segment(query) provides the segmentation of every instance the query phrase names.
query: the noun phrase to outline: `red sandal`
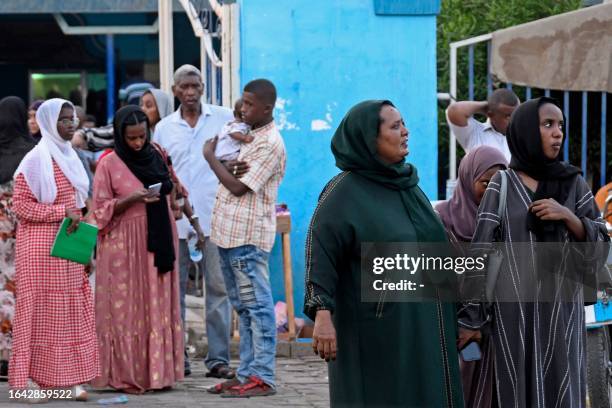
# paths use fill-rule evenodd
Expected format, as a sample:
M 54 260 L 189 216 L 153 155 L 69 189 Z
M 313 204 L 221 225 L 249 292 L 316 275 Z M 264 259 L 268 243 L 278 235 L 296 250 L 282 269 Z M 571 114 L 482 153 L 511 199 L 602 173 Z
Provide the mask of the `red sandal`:
M 207 392 L 213 394 L 221 394 L 225 392 L 227 390 L 233 387 L 241 385 L 241 382 L 236 378 L 235 378 L 225 381 L 207 389 Z
M 230 388 L 221 394 L 221 398 L 246 398 L 264 396 L 268 396 L 276 394 L 276 390 L 259 378 L 254 376 L 250 376 L 247 382 Z

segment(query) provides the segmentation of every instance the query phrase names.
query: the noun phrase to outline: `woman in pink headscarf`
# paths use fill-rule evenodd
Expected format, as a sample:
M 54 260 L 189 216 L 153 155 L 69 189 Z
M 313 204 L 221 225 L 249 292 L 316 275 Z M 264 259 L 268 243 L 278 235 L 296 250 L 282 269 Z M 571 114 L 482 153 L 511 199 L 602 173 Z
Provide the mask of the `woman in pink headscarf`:
M 471 242 L 476 226 L 476 219 L 478 207 L 490 180 L 497 171 L 507 168 L 507 162 L 503 154 L 495 148 L 487 146 L 481 146 L 472 150 L 462 160 L 459 167 L 459 177 L 455 191 L 450 199 L 437 205 L 436 209 L 444 225 L 451 243 L 461 250 L 460 243 L 467 243 Z M 492 377 L 490 377 L 492 370 L 490 355 L 487 351 L 491 345 L 486 336 L 482 337 L 480 331 L 474 331 L 460 326 L 458 346 L 460 350 L 473 341 L 478 342 L 482 351 L 481 359 L 473 362 L 460 361 L 465 404 L 465 408 L 480 407 L 491 407 L 492 387 L 486 387 L 490 392 L 477 391 L 476 387 L 484 385 L 491 385 Z M 477 393 L 483 396 L 477 405 L 474 397 Z M 469 312 L 467 308 L 460 308 L 459 314 Z M 482 376 L 486 376 L 488 381 L 482 382 L 477 380 Z
M 461 161 L 459 168 L 459 176 L 456 188 L 451 198 L 437 205 L 436 209 L 446 229 L 451 242 L 471 242 L 475 230 L 477 210 L 490 180 L 498 170 L 506 169 L 508 164 L 503 154 L 495 148 L 488 146 L 480 146 L 470 151 Z

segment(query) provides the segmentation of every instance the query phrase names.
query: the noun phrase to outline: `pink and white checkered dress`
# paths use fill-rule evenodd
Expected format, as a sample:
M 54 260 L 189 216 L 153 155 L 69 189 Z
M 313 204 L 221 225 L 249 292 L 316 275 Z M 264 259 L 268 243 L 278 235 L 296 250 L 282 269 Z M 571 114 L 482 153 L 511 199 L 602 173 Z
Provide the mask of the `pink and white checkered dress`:
M 65 208 L 76 208 L 75 189 L 54 162 L 54 174 L 57 187 L 57 195 L 53 204 L 42 204 L 34 197 L 22 173 L 17 177 L 14 188 L 13 209 L 19 220 L 16 245 L 16 302 L 13 326 L 13 348 L 9 368 L 9 385 L 14 388 L 24 388 L 28 377 L 44 387 L 70 386 L 88 382 L 99 374 L 99 360 L 96 336 L 92 294 L 83 265 L 50 256 L 50 251 L 61 222 L 65 216 Z

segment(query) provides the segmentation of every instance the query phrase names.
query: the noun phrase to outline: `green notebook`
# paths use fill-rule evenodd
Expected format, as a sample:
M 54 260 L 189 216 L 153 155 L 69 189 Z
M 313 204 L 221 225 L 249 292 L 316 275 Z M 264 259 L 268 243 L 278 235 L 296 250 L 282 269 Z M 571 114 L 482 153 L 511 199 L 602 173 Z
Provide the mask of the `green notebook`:
M 70 218 L 65 218 L 62 223 L 60 228 L 56 236 L 51 252 L 51 256 L 65 259 L 83 264 L 89 264 L 95 246 L 98 232 L 97 226 L 82 222 L 81 221 L 76 231 L 69 235 L 65 232 L 70 224 Z

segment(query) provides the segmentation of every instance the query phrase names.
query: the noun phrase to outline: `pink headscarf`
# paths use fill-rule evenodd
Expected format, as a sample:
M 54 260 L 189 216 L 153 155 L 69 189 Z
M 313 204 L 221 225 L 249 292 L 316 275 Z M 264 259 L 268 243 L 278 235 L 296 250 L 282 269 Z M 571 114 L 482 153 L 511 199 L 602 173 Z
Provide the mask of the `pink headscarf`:
M 479 146 L 468 153 L 462 160 L 459 167 L 459 176 L 457 185 L 451 198 L 437 205 L 436 209 L 440 214 L 442 221 L 446 228 L 452 232 L 459 240 L 466 241 L 471 241 L 476 227 L 476 218 L 478 207 L 474 191 L 474 182 L 493 166 L 500 166 L 507 168 L 507 162 L 504 156 L 498 149 L 488 146 Z

